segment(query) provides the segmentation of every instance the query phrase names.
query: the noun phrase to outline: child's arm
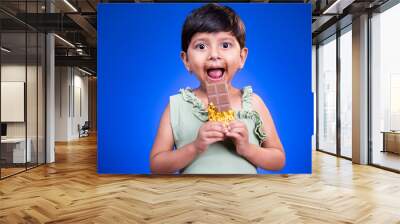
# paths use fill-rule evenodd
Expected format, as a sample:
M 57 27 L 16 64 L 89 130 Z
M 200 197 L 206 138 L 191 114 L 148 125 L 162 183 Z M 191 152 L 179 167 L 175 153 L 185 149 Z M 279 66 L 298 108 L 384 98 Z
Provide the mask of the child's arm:
M 253 93 L 253 106 L 255 110 L 259 113 L 263 123 L 264 130 L 267 135 L 267 139 L 263 142 L 261 147 L 257 145 L 249 143 L 248 136 L 248 131 L 246 125 L 242 122 L 238 121 L 234 121 L 229 125 L 230 129 L 226 135 L 232 137 L 235 144 L 237 152 L 241 155 L 245 157 L 253 164 L 264 169 L 269 170 L 279 170 L 283 168 L 285 164 L 285 154 L 274 124 L 273 120 L 269 111 L 260 97 Z
M 186 145 L 176 150 L 173 150 L 174 142 L 172 128 L 170 122 L 170 107 L 168 105 L 163 114 L 161 119 L 156 137 L 152 149 L 150 157 L 150 164 L 152 173 L 174 173 L 185 167 L 200 153 L 207 149 L 208 145 L 217 141 L 222 141 L 224 137 L 222 124 L 214 122 L 207 122 L 200 127 L 198 134 L 197 139 L 193 142 Z

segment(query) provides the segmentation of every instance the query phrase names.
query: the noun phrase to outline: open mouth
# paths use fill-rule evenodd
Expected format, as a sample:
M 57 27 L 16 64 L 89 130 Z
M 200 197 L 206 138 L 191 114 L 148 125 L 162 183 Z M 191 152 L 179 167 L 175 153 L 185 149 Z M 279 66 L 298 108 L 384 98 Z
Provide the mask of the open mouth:
M 214 81 L 216 81 L 220 80 L 224 77 L 225 71 L 225 69 L 223 68 L 210 68 L 212 69 L 207 69 L 207 74 L 208 78 Z

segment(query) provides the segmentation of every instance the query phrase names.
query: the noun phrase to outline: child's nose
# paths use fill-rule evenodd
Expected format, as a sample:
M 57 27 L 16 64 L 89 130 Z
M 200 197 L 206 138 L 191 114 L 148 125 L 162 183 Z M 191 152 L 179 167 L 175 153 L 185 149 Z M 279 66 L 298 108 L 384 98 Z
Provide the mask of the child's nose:
M 214 47 L 210 49 L 209 54 L 209 58 L 207 59 L 212 60 L 216 60 L 221 59 L 220 53 L 218 48 Z

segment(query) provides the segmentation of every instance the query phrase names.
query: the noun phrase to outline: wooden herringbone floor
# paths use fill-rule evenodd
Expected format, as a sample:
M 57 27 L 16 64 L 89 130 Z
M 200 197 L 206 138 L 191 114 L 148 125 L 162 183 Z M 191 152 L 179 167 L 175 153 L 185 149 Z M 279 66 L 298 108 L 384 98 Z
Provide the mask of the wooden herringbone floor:
M 400 175 L 372 167 L 355 165 L 348 161 L 318 152 L 313 153 L 313 175 L 291 175 L 287 177 L 270 175 L 262 176 L 191 176 L 187 177 L 116 175 L 96 175 L 96 138 L 90 137 L 79 141 L 56 145 L 56 163 L 39 167 L 24 173 L 0 181 L 0 223 L 180 223 L 374 223 L 400 223 Z

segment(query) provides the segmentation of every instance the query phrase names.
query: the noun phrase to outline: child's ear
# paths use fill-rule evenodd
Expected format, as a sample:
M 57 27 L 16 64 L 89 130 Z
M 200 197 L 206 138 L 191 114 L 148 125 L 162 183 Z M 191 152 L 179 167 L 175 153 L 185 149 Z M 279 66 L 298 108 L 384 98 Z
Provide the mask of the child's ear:
M 240 54 L 241 62 L 240 69 L 242 69 L 243 68 L 247 58 L 248 52 L 248 48 L 244 47 L 243 49 L 242 47 Z
M 188 61 L 187 53 L 183 51 L 181 51 L 180 55 L 181 59 L 184 64 L 185 68 L 189 71 L 190 71 L 190 65 Z

